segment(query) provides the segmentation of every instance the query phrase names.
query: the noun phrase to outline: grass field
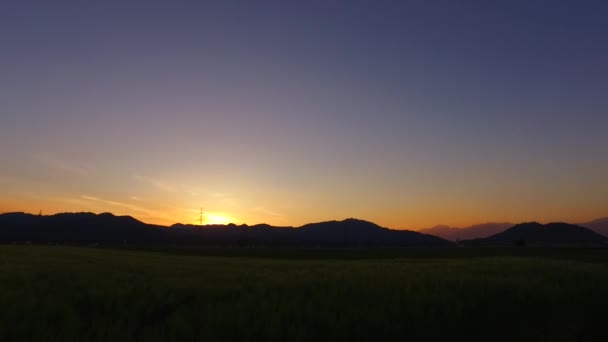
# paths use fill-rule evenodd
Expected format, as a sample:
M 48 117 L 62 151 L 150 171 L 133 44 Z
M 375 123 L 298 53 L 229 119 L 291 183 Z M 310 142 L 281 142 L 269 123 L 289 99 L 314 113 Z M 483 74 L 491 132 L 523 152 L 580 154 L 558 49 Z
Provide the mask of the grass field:
M 490 250 L 358 251 L 229 251 L 218 249 L 194 251 L 133 251 L 67 247 L 0 246 L 0 341 L 287 341 L 331 340 L 336 341 L 404 340 L 421 341 L 453 340 L 516 341 L 588 341 L 608 340 L 605 314 L 608 310 L 608 250 L 530 250 L 523 252 L 516 249 Z

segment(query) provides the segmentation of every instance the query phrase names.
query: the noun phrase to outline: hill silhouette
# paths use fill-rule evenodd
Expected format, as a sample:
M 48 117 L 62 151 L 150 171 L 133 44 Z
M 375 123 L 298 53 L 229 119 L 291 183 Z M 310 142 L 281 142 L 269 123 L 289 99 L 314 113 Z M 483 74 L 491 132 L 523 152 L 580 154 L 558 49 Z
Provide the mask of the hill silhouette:
M 445 240 L 435 236 L 407 230 L 394 230 L 382 227 L 370 222 L 354 219 L 348 219 L 341 221 L 332 221 L 309 224 L 298 228 L 297 234 L 299 239 L 303 241 L 321 241 L 327 243 L 338 243 L 342 241 L 352 244 L 359 245 L 365 245 L 376 244 L 402 246 L 417 246 L 452 245 Z
M 419 230 L 421 233 L 433 235 L 452 241 L 459 241 L 480 238 L 484 238 L 501 232 L 513 226 L 513 223 L 484 223 L 474 225 L 464 228 L 460 228 L 443 225 L 436 226 Z
M 599 246 L 604 245 L 608 242 L 607 238 L 589 229 L 580 226 L 564 223 L 550 223 L 545 225 L 535 222 L 529 222 L 516 225 L 500 233 L 484 238 L 463 241 L 463 245 L 478 246 L 511 246 L 515 245 L 550 246 Z
M 0 242 L 66 243 L 105 243 L 109 244 L 128 243 L 137 241 L 146 242 L 161 241 L 167 237 L 167 231 L 161 226 L 146 224 L 129 216 L 116 216 L 110 213 L 95 214 L 91 213 L 64 213 L 47 216 L 34 215 L 23 213 L 10 213 L 0 215 Z
M 252 226 L 235 224 L 198 226 L 178 224 L 168 227 L 147 224 L 128 216 L 118 216 L 108 213 L 99 214 L 87 213 L 66 213 L 47 216 L 40 216 L 23 213 L 10 213 L 0 215 L 0 243 L 22 243 L 27 242 L 40 243 L 97 244 L 145 244 L 168 245 L 237 245 L 242 246 L 265 245 L 307 246 L 374 247 L 439 247 L 452 246 L 452 243 L 438 237 L 411 231 L 393 230 L 381 227 L 370 222 L 354 219 L 313 223 L 296 228 L 292 227 L 278 227 L 262 224 Z
M 215 225 L 202 227 L 198 226 L 177 224 L 170 228 L 188 235 L 192 238 L 209 241 L 228 242 L 235 242 L 246 245 L 255 244 L 317 246 L 335 246 L 358 247 L 391 246 L 395 247 L 452 246 L 450 242 L 435 236 L 404 230 L 394 230 L 382 227 L 370 222 L 356 219 L 348 219 L 341 221 L 330 221 L 307 224 L 300 227 L 276 227 L 264 224 L 251 226 L 245 225 Z

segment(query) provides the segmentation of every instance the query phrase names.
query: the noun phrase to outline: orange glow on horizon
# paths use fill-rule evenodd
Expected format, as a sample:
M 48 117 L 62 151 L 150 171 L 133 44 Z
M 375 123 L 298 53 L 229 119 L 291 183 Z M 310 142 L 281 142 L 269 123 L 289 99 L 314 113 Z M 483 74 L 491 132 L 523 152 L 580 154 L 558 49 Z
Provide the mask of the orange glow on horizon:
M 212 214 L 206 213 L 208 214 L 204 214 L 203 223 L 203 224 L 214 225 L 223 225 L 231 223 L 236 223 L 236 221 L 233 217 L 226 216 L 219 214 Z
M 255 206 L 258 201 L 242 205 L 244 201 L 235 196 L 239 200 L 227 201 L 223 197 L 192 201 L 188 196 L 176 196 L 169 201 L 163 198 L 143 197 L 105 197 L 90 195 L 58 196 L 46 194 L 38 196 L 22 194 L 14 194 L 10 197 L 0 198 L 0 213 L 9 212 L 25 212 L 35 214 L 51 215 L 64 212 L 88 212 L 99 213 L 108 212 L 118 215 L 129 215 L 145 223 L 169 226 L 177 223 L 200 225 L 200 210 L 195 209 L 201 202 L 215 210 L 203 212 L 202 225 L 223 225 L 231 223 L 252 225 L 262 223 L 278 226 L 292 226 L 297 227 L 308 223 L 343 219 L 351 217 L 373 222 L 386 228 L 416 230 L 441 225 L 456 227 L 465 227 L 475 224 L 491 222 L 507 222 L 516 223 L 530 221 L 549 222 L 562 221 L 576 224 L 586 222 L 606 216 L 605 207 L 599 203 L 594 206 L 589 205 L 582 210 L 572 210 L 563 216 L 556 214 L 567 211 L 555 211 L 550 207 L 512 206 L 496 207 L 501 210 L 478 209 L 472 205 L 465 207 L 456 206 L 450 210 L 434 207 L 425 203 L 413 204 L 409 207 L 398 208 L 391 210 L 382 207 L 345 208 L 323 207 L 311 214 L 299 206 L 285 209 L 274 203 L 265 203 L 264 207 Z M 567 208 L 568 203 L 564 203 L 563 208 Z

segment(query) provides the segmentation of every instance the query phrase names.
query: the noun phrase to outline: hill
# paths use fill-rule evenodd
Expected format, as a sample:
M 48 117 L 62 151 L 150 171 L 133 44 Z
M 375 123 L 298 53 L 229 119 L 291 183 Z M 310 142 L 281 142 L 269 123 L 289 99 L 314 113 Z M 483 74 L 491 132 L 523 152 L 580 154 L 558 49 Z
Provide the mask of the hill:
M 401 230 L 394 230 L 382 227 L 370 222 L 356 219 L 348 219 L 341 221 L 330 221 L 307 224 L 300 227 L 276 227 L 264 224 L 252 226 L 242 225 L 219 225 L 207 226 L 177 225 L 171 226 L 172 230 L 180 231 L 194 240 L 211 241 L 249 245 L 255 244 L 301 246 L 324 246 L 329 247 L 333 246 L 348 247 L 413 247 L 452 246 L 452 243 L 438 237 L 411 231 Z
M 550 223 L 545 225 L 535 222 L 529 222 L 516 225 L 500 233 L 484 238 L 463 241 L 463 245 L 482 246 L 510 246 L 517 245 L 548 246 L 595 246 L 606 245 L 608 239 L 605 237 L 596 233 L 589 229 L 580 226 L 564 223 Z
M 114 244 L 123 243 L 143 242 L 148 243 L 164 241 L 168 236 L 167 232 L 163 227 L 144 223 L 129 216 L 116 216 L 110 213 L 95 214 L 91 213 L 64 213 L 47 216 L 34 215 L 23 213 L 10 213 L 0 215 L 0 242 L 65 243 L 89 244 L 96 243 Z
M 343 243 L 360 246 L 373 245 L 412 246 L 448 246 L 452 244 L 443 239 L 435 236 L 407 230 L 393 230 L 379 226 L 373 223 L 361 220 L 353 219 L 347 219 L 342 221 L 332 221 L 309 224 L 298 228 L 296 232 L 300 241 L 312 241 L 331 244 L 339 244 Z
M 178 224 L 168 227 L 147 224 L 128 216 L 118 216 L 108 213 L 101 214 L 85 213 L 66 213 L 47 216 L 39 216 L 23 213 L 0 214 L 0 243 L 22 243 L 27 242 L 40 243 L 95 244 L 143 244 L 166 245 L 232 245 L 245 246 L 268 245 L 302 246 L 379 247 L 411 247 L 452 246 L 451 242 L 437 237 L 410 231 L 393 230 L 381 227 L 370 222 L 353 219 L 315 223 L 296 228 L 290 227 L 276 227 L 264 224 L 250 226 L 246 225 L 218 225 L 198 226 Z

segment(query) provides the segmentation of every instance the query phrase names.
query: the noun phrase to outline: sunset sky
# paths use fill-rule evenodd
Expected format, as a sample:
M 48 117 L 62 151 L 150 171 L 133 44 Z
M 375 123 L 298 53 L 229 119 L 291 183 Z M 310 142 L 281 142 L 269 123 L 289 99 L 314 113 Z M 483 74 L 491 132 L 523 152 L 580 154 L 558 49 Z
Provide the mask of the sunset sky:
M 416 229 L 441 224 L 461 226 L 490 221 L 584 221 L 608 215 L 608 1 L 137 1 L 8 1 L 0 4 L 0 212 L 18 211 L 51 213 L 69 211 L 113 212 L 160 224 L 195 223 L 201 206 L 206 214 L 206 223 L 267 223 L 287 226 L 356 216 L 388 227 Z

